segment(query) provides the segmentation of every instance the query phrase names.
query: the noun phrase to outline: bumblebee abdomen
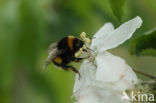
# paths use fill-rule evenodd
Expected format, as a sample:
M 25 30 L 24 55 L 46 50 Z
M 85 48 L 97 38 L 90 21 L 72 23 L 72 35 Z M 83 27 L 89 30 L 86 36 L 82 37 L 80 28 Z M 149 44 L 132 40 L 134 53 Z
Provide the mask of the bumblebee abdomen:
M 56 57 L 53 59 L 53 63 L 54 62 L 58 64 L 62 64 L 63 60 L 61 57 Z
M 64 52 L 63 50 L 61 54 L 60 54 L 52 60 L 55 64 L 60 65 L 65 65 L 69 63 L 71 60 L 72 62 L 72 59 L 74 55 L 74 53 L 73 52 L 69 50 L 65 50 Z

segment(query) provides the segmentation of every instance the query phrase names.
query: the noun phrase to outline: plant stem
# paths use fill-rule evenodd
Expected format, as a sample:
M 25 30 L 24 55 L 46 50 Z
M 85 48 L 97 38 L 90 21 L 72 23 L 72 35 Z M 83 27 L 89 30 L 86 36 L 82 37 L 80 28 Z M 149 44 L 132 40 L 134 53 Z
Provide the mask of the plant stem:
M 140 71 L 139 70 L 133 69 L 133 71 L 140 74 L 148 77 L 152 79 L 155 79 L 156 81 L 156 76 L 154 76 L 150 74 Z

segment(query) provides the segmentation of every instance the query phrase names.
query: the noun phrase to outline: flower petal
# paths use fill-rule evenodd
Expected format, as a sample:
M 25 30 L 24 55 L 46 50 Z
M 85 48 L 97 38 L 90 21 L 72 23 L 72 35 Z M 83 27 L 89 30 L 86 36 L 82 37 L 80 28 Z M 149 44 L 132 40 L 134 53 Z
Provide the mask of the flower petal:
M 116 47 L 124 42 L 129 39 L 136 30 L 138 28 L 141 26 L 142 22 L 141 18 L 138 16 L 133 19 L 123 24 L 118 28 L 106 37 L 105 35 L 101 36 L 101 39 L 98 40 L 102 40 L 104 41 L 99 41 L 100 43 L 91 44 L 94 45 L 94 49 L 96 45 L 96 48 L 97 46 L 99 52 L 102 52 L 106 50 L 111 49 Z M 96 41 L 98 41 L 97 39 Z
M 93 79 L 94 81 L 95 76 L 96 68 L 92 63 L 87 60 L 85 60 L 81 65 L 79 72 L 80 72 L 81 76 L 80 80 L 77 78 L 79 78 L 77 74 L 76 76 L 73 92 L 74 92 L 74 96 L 80 95 L 79 94 L 80 91 L 81 93 L 82 88 L 86 87 Z
M 114 88 L 113 85 L 109 84 L 111 83 L 96 82 L 92 82 L 90 85 L 84 88 L 83 89 L 78 98 L 77 97 L 78 103 L 130 103 L 129 101 L 127 102 L 121 100 L 121 96 L 122 96 L 120 93 L 113 89 Z
M 137 81 L 137 77 L 136 74 L 132 71 L 131 67 L 126 64 L 124 60 L 119 57 L 113 55 L 107 52 L 103 52 L 105 53 L 99 53 L 96 58 L 95 60 L 96 60 L 97 69 L 95 77 L 95 80 L 98 80 L 106 82 L 116 82 L 116 87 L 119 89 L 123 90 L 131 88 L 133 88 L 134 83 L 138 82 Z
M 111 23 L 107 23 L 93 36 L 95 37 L 92 41 L 91 48 L 95 50 L 96 48 L 100 48 L 98 46 L 99 44 L 103 44 L 103 41 L 108 37 L 110 33 L 114 31 L 114 28 L 112 24 Z

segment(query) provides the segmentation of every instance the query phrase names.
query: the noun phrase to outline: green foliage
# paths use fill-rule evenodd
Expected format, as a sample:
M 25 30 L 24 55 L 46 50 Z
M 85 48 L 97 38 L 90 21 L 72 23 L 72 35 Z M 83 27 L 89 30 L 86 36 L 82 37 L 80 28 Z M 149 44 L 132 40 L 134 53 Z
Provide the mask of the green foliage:
M 124 13 L 124 5 L 126 0 L 108 0 L 110 1 L 110 5 L 114 15 L 117 19 L 117 20 L 121 21 L 122 17 Z
M 145 56 L 156 56 L 156 50 L 154 49 L 147 49 L 143 50 L 140 54 L 140 55 Z
M 131 54 L 142 55 L 156 56 L 156 31 L 152 31 L 151 33 L 144 35 L 141 36 L 133 40 L 132 41 L 130 50 Z
M 44 102 L 44 98 L 48 99 L 51 102 L 56 102 L 55 96 L 54 95 L 54 91 L 53 87 L 50 87 L 48 82 L 43 75 L 40 74 L 37 70 L 37 62 L 40 57 L 43 50 L 44 43 L 44 39 L 43 35 L 47 34 L 46 33 L 45 24 L 45 19 L 43 15 L 43 9 L 40 4 L 40 0 L 21 0 L 20 2 L 14 1 L 10 1 L 4 2 L 4 3 L 0 10 L 0 15 L 1 13 L 0 20 L 1 24 L 0 25 L 0 44 L 1 48 L 0 55 L 1 56 L 0 61 L 2 63 L 0 66 L 1 70 L 0 71 L 0 76 L 1 81 L 0 88 L 0 103 L 8 103 L 12 102 L 17 103 L 29 103 L 33 101 L 33 103 L 37 103 L 38 99 L 31 99 L 32 97 L 28 95 L 34 94 L 35 92 L 36 96 L 40 96 L 44 94 L 40 100 Z

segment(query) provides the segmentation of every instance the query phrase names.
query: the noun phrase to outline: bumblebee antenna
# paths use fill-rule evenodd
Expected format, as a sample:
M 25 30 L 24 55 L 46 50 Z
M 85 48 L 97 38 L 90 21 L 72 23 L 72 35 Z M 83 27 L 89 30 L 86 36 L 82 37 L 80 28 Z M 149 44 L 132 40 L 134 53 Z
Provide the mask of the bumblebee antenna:
M 90 37 L 92 38 L 88 38 L 91 39 L 95 39 L 97 37 Z
M 95 51 L 87 47 L 87 49 L 93 52 Z

